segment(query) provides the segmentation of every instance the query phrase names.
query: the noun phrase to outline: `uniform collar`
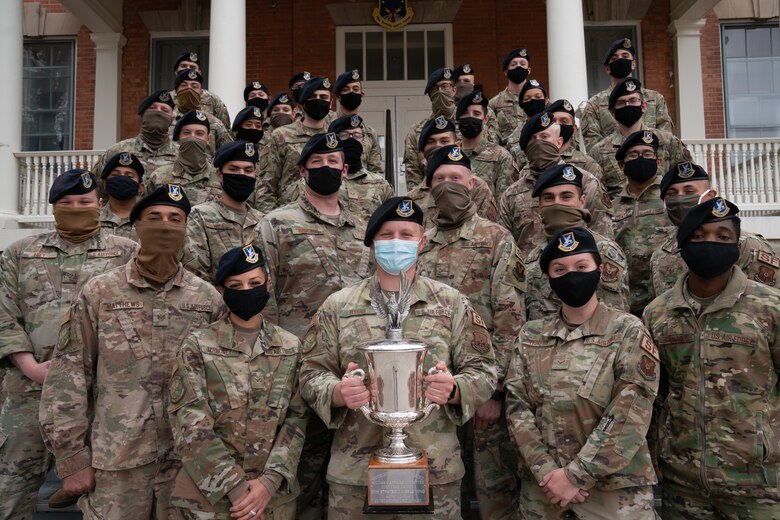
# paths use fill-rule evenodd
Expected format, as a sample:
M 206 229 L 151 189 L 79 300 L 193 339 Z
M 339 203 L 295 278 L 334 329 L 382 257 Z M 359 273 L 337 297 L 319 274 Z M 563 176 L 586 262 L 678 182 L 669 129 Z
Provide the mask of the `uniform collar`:
M 247 204 L 245 213 L 227 206 L 221 199 L 217 199 L 212 201 L 214 205 L 221 217 L 228 221 L 236 223 L 244 227 L 253 226 L 259 223 L 259 219 L 255 216 L 255 211 Z
M 468 241 L 471 240 L 475 233 L 475 229 L 477 221 L 480 217 L 475 213 L 466 219 L 459 227 L 448 230 L 441 230 L 438 228 L 434 228 L 435 230 L 432 234 L 430 241 L 439 244 L 446 244 L 453 243 L 461 239 Z
M 302 194 L 298 197 L 297 201 L 302 210 L 316 219 L 330 225 L 334 225 L 340 227 L 347 226 L 355 227 L 355 222 L 353 217 L 345 205 L 339 200 L 339 204 L 341 211 L 338 216 L 331 216 L 325 215 L 315 208 L 304 194 Z
M 601 302 L 599 302 L 593 315 L 585 322 L 570 331 L 566 323 L 562 317 L 562 310 L 555 313 L 555 319 L 547 322 L 543 331 L 543 335 L 556 337 L 563 341 L 567 342 L 591 336 L 602 336 L 606 334 L 607 329 L 610 319 L 610 312 L 606 306 Z
M 147 289 L 158 290 L 157 286 L 153 285 L 141 275 L 136 265 L 136 258 L 135 254 L 125 266 L 127 281 L 131 284 L 140 289 Z M 175 284 L 175 286 L 183 287 L 187 285 L 185 278 L 185 270 L 179 262 L 179 269 L 175 275 L 163 285 L 162 290 L 166 292 L 171 290 Z
M 707 308 L 701 314 L 713 313 L 719 310 L 732 308 L 744 293 L 747 287 L 747 276 L 736 265 L 732 267 L 732 273 L 725 288 Z M 688 275 L 686 271 L 686 274 L 679 277 L 672 290 L 668 305 L 673 308 L 682 308 L 690 311 L 690 307 L 686 301 L 684 294 L 685 284 L 687 283 Z
M 421 302 L 428 303 L 428 292 L 421 279 L 420 275 L 416 274 L 414 279 L 412 282 L 412 292 L 411 303 L 412 307 L 416 303 Z M 378 284 L 378 275 L 374 274 L 373 276 L 365 281 L 360 297 L 364 300 L 369 302 L 371 301 L 370 290 L 371 284 L 375 283 L 376 279 Z
M 272 327 L 268 323 L 265 317 L 262 319 L 259 333 L 254 345 L 249 345 L 244 341 L 235 341 L 236 331 L 234 325 L 230 319 L 229 313 L 225 313 L 218 331 L 217 343 L 222 348 L 239 352 L 250 355 L 250 360 L 266 352 L 268 348 L 280 347 L 284 347 L 281 335 Z
M 101 222 L 109 222 L 114 224 L 118 227 L 122 226 L 129 223 L 129 217 L 125 218 L 121 218 L 112 211 L 108 202 L 101 208 L 100 218 L 99 216 Z
M 634 200 L 650 200 L 646 195 L 653 193 L 654 188 L 660 201 L 660 188 L 661 176 L 656 175 L 654 181 L 643 190 L 640 194 L 635 196 L 628 191 L 628 186 L 627 182 L 622 188 L 619 197 Z
M 97 233 L 88 239 L 80 243 L 73 243 L 65 240 L 55 231 L 47 235 L 43 241 L 42 245 L 46 247 L 52 247 L 60 250 L 68 255 L 75 255 L 84 253 L 90 251 L 99 250 L 103 250 L 107 248 L 106 241 L 109 233 L 104 230 L 100 229 Z

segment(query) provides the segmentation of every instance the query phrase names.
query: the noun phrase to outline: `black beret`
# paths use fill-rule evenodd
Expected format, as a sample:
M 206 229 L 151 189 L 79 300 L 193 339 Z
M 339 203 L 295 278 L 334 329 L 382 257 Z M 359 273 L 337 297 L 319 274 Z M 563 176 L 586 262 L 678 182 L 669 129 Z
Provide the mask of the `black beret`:
M 700 166 L 691 162 L 679 162 L 671 167 L 671 168 L 663 177 L 660 184 L 660 195 L 663 200 L 669 187 L 675 184 L 683 183 L 691 181 L 704 180 L 709 180 L 709 174 Z
M 464 96 L 459 102 L 456 109 L 456 119 L 458 119 L 465 113 L 469 106 L 474 105 L 481 105 L 487 111 L 488 101 L 481 91 L 477 90 Z
M 198 66 L 201 66 L 201 62 L 197 53 L 188 51 L 185 51 L 177 57 L 173 67 L 174 73 L 182 61 L 186 61 L 198 64 Z
M 531 117 L 524 125 L 521 131 L 519 142 L 520 148 L 524 151 L 526 148 L 528 143 L 533 135 L 546 129 L 553 125 L 553 114 L 546 110 Z
M 334 86 L 334 91 L 338 94 L 340 90 L 347 86 L 350 83 L 357 82 L 361 81 L 360 70 L 354 69 L 342 73 L 338 76 Z
M 265 271 L 265 262 L 264 255 L 261 248 L 252 243 L 240 247 L 235 248 L 228 251 L 220 258 L 214 280 L 214 285 L 218 286 L 222 285 L 227 277 L 233 276 L 245 273 L 257 268 L 261 268 Z
M 434 86 L 439 82 L 445 80 L 450 80 L 454 81 L 451 69 L 444 67 L 446 68 L 435 69 L 430 75 L 423 93 L 427 95 Z
M 237 140 L 223 145 L 216 151 L 213 161 L 214 168 L 220 168 L 226 163 L 232 161 L 246 161 L 254 163 L 258 163 L 258 157 L 259 153 L 254 143 L 241 140 Z
M 677 245 L 681 248 L 692 232 L 693 232 L 703 224 L 733 219 L 737 221 L 738 227 L 741 219 L 737 216 L 739 209 L 735 204 L 721 197 L 717 197 L 701 203 L 691 208 L 681 222 L 677 232 Z
M 370 247 L 373 242 L 373 238 L 385 222 L 392 221 L 408 221 L 423 225 L 423 212 L 422 208 L 408 197 L 392 197 L 379 206 L 370 217 L 367 224 L 364 241 L 365 246 Z
M 304 103 L 316 90 L 331 90 L 331 84 L 327 77 L 316 76 L 308 80 L 300 90 L 298 94 L 298 99 L 300 103 Z
M 637 146 L 650 146 L 657 151 L 659 144 L 658 138 L 654 132 L 650 130 L 640 130 L 629 135 L 623 142 L 615 154 L 615 160 L 622 161 L 630 148 Z
M 258 120 L 263 121 L 264 119 L 263 111 L 259 108 L 255 106 L 248 106 L 239 111 L 234 120 L 231 130 L 237 131 L 242 123 L 248 120 Z
M 532 197 L 539 197 L 542 191 L 550 187 L 561 185 L 574 185 L 582 189 L 583 185 L 582 180 L 582 172 L 572 164 L 558 164 L 546 169 L 540 174 L 535 183 L 533 188 Z
M 575 117 L 575 111 L 572 105 L 569 100 L 565 99 L 560 99 L 553 102 L 546 107 L 546 111 L 551 113 L 562 112 L 566 112 Z
M 614 106 L 618 98 L 636 93 L 641 93 L 641 83 L 637 78 L 628 77 L 618 82 L 610 93 L 608 104 L 608 109 L 614 109 Z
M 88 193 L 96 189 L 97 185 L 96 178 L 89 170 L 76 168 L 64 172 L 55 178 L 49 191 L 49 197 L 48 201 L 52 204 L 64 196 L 69 195 L 79 195 Z
M 138 175 L 139 179 L 143 177 L 144 172 L 144 168 L 138 157 L 129 152 L 120 152 L 113 155 L 105 164 L 101 173 L 101 179 L 106 179 L 111 172 L 118 166 L 122 166 L 132 168 Z
M 522 102 L 524 94 L 529 90 L 534 89 L 541 89 L 546 99 L 547 95 L 547 91 L 542 83 L 535 79 L 528 79 L 524 84 L 519 93 L 518 98 L 519 101 Z
M 304 167 L 307 160 L 312 154 L 323 154 L 341 151 L 343 152 L 342 142 L 334 132 L 328 132 L 330 133 L 316 134 L 311 137 L 302 150 L 297 164 Z
M 158 102 L 164 103 L 171 107 L 172 109 L 175 108 L 175 103 L 172 98 L 168 90 L 158 90 L 142 100 L 138 107 L 138 114 L 143 114 L 153 103 Z
M 451 132 L 455 133 L 456 129 L 454 123 L 449 119 L 443 116 L 438 116 L 427 121 L 423 126 L 421 130 L 418 142 L 418 150 L 421 151 L 423 150 L 427 141 L 430 136 L 443 133 Z
M 296 83 L 305 82 L 311 79 L 311 73 L 307 71 L 303 71 L 291 77 L 288 83 L 289 90 L 294 90 L 293 87 Z
M 331 122 L 328 128 L 328 132 L 338 133 L 344 130 L 359 128 L 363 128 L 363 118 L 356 114 L 354 115 L 346 115 L 338 118 Z
M 268 87 L 260 82 L 258 81 L 254 81 L 247 84 L 243 92 L 243 97 L 245 102 L 248 101 L 248 97 L 251 92 L 256 90 L 260 90 L 268 94 Z
M 280 92 L 274 96 L 274 97 L 269 103 L 267 111 L 270 116 L 271 111 L 275 105 L 284 104 L 292 106 L 293 102 L 290 97 L 286 92 Z
M 506 70 L 510 62 L 515 58 L 525 58 L 530 64 L 530 56 L 525 48 L 516 48 L 509 52 L 504 59 L 502 63 L 502 70 Z
M 427 163 L 426 170 L 426 186 L 430 186 L 431 180 L 433 175 L 438 168 L 443 165 L 459 165 L 471 169 L 471 164 L 469 159 L 462 151 L 459 145 L 447 145 L 436 150 Z
M 551 261 L 558 258 L 584 253 L 595 253 L 597 258 L 597 263 L 601 263 L 599 251 L 595 240 L 593 236 L 587 229 L 579 227 L 575 227 L 561 230 L 554 235 L 542 252 L 539 258 L 540 266 L 543 273 L 547 273 Z
M 174 82 L 174 89 L 176 89 L 182 82 L 187 81 L 191 81 L 193 80 L 198 81 L 202 86 L 203 80 L 201 75 L 193 69 L 184 69 L 178 73 Z
M 626 50 L 631 53 L 635 58 L 636 54 L 636 50 L 633 45 L 632 41 L 628 38 L 620 38 L 622 39 L 615 40 L 605 55 L 603 63 L 605 66 L 609 64 L 609 61 L 613 54 L 620 50 Z
M 185 192 L 179 184 L 167 184 L 159 187 L 138 201 L 132 208 L 129 218 L 130 222 L 134 223 L 138 218 L 144 209 L 151 206 L 162 205 L 176 207 L 182 209 L 186 216 L 190 214 L 191 206 Z
M 195 124 L 203 126 L 210 132 L 210 123 L 208 117 L 205 112 L 198 110 L 191 110 L 183 115 L 177 122 L 174 128 L 173 135 L 173 140 L 178 141 L 181 130 L 185 125 Z
M 452 74 L 453 81 L 457 81 L 461 76 L 468 75 L 475 75 L 474 71 L 469 64 L 463 64 L 453 69 Z

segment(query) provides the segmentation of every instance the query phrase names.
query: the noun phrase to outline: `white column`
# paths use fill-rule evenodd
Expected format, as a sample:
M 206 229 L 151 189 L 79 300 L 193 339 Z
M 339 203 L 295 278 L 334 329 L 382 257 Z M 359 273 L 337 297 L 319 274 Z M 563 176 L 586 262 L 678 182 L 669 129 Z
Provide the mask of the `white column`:
M 127 39 L 120 33 L 92 33 L 91 38 L 96 47 L 95 87 L 93 136 L 93 149 L 102 150 L 111 146 L 119 140 L 120 132 L 121 67 L 121 54 Z
M 209 70 L 205 71 L 208 76 L 208 89 L 220 97 L 225 104 L 232 119 L 244 106 L 243 92 L 246 82 L 246 9 L 245 0 L 220 0 L 211 4 L 210 15 Z
M 549 91 L 550 99 L 554 101 L 563 98 L 567 99 L 576 107 L 588 98 L 587 74 L 582 2 L 569 0 L 547 0 L 546 5 L 549 80 Z
M 668 26 L 674 37 L 675 86 L 677 102 L 677 127 L 682 139 L 703 139 L 707 136 L 705 130 L 704 101 L 701 60 L 700 32 L 705 23 L 704 19 L 686 20 L 675 20 Z
M 9 222 L 8 217 L 18 214 L 19 182 L 20 167 L 13 153 L 21 151 L 22 136 L 23 80 L 23 0 L 11 0 L 4 3 L 2 15 L 0 19 L 0 73 L 2 77 L 0 84 L 0 96 L 6 108 L 0 128 L 0 176 L 4 188 L 0 192 L 0 227 L 8 227 L 16 222 Z

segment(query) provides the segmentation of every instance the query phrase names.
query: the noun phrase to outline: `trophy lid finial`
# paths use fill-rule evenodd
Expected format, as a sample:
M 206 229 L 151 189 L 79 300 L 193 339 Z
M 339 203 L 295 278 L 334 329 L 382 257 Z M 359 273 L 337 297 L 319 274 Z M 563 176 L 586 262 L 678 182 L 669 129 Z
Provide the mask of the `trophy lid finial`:
M 387 319 L 387 331 L 386 335 L 388 339 L 397 340 L 402 339 L 402 323 L 408 315 L 411 304 L 412 286 L 412 282 L 406 277 L 406 272 L 402 272 L 400 276 L 400 284 L 398 293 L 385 291 L 381 289 L 378 276 L 375 275 L 370 285 L 370 292 L 371 304 L 377 315 L 381 318 Z

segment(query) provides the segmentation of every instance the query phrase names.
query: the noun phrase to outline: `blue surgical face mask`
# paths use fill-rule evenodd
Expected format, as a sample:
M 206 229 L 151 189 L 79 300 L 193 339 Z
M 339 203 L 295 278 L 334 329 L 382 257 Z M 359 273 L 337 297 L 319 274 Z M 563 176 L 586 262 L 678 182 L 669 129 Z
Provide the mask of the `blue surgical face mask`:
M 390 240 L 374 240 L 374 254 L 376 261 L 383 271 L 392 275 L 397 275 L 408 270 L 411 266 L 415 264 L 417 259 L 417 253 L 419 242 L 415 240 L 411 240 L 392 239 Z

